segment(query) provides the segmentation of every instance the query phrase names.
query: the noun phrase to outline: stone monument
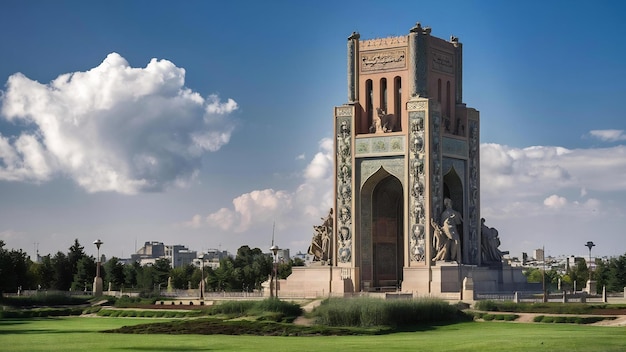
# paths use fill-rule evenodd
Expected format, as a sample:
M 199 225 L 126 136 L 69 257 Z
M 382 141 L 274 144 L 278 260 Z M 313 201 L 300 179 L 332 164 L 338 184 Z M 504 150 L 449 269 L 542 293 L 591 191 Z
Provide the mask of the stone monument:
M 324 222 L 326 226 L 315 227 L 315 235 L 309 252 L 328 266 L 315 268 L 296 268 L 283 285 L 283 291 L 288 290 L 339 294 L 364 291 L 399 291 L 417 294 L 462 295 L 464 278 L 471 278 L 472 288 L 475 292 L 514 289 L 526 281 L 522 274 L 502 263 L 497 230 L 485 227 L 480 215 L 480 125 L 479 112 L 463 103 L 463 47 L 456 36 L 446 40 L 431 36 L 431 29 L 417 23 L 407 35 L 364 40 L 355 32 L 347 38 L 347 65 L 348 103 L 334 108 L 334 156 L 335 160 L 334 205 L 336 216 L 331 212 Z M 324 231 L 333 231 L 328 253 L 321 249 Z

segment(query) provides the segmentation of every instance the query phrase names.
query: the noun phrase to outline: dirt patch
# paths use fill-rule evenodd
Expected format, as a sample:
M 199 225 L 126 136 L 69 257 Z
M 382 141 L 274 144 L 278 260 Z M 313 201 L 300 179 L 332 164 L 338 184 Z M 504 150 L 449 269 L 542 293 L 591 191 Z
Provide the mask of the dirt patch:
M 298 316 L 293 322 L 293 324 L 297 325 L 306 326 L 310 326 L 314 325 L 314 319 L 310 318 L 307 318 L 303 316 Z

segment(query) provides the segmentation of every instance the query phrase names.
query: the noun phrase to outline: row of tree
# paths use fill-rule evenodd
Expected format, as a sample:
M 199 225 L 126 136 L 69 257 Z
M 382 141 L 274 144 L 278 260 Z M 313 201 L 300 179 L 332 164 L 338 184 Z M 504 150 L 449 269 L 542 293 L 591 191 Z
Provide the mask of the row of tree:
M 590 270 L 584 260 L 578 261 L 575 266 L 569 268 L 563 273 L 555 269 L 551 269 L 547 271 L 540 269 L 532 269 L 525 272 L 528 282 L 533 282 L 537 283 L 545 281 L 547 289 L 551 291 L 557 290 L 560 281 L 561 286 L 561 290 L 571 290 L 575 288 L 579 290 L 585 287 L 589 278 L 596 280 L 598 293 L 605 287 L 608 292 L 622 292 L 626 286 L 626 254 L 618 257 L 614 257 L 607 260 L 596 260 L 596 266 L 595 270 Z
M 141 265 L 136 262 L 125 264 L 118 258 L 113 257 L 101 266 L 101 274 L 107 291 L 109 282 L 113 290 L 131 290 L 149 292 L 167 288 L 169 282 L 174 289 L 199 288 L 200 279 L 205 278 L 205 290 L 214 291 L 251 291 L 261 288 L 261 284 L 267 280 L 273 269 L 273 258 L 265 254 L 258 248 L 251 249 L 247 246 L 243 246 L 238 249 L 236 256 L 222 259 L 218 268 L 204 267 L 204 274 L 199 267 L 190 264 L 172 269 L 168 259 L 157 259 L 153 265 Z M 85 255 L 84 248 L 76 238 L 67 253 L 59 252 L 41 257 L 40 262 L 34 262 L 21 250 L 6 250 L 4 241 L 0 240 L 0 292 L 16 292 L 21 289 L 90 291 L 96 271 L 96 257 Z M 290 274 L 292 265 L 305 265 L 301 260 L 290 260 L 276 265 L 279 278 L 285 278 Z

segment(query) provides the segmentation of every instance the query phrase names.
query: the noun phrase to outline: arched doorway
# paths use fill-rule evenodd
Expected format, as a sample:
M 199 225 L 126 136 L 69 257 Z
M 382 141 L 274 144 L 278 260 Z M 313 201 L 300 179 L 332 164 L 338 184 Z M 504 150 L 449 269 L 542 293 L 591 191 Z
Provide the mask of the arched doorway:
M 373 278 L 372 283 L 375 288 L 390 287 L 398 287 L 402 281 L 403 263 L 403 194 L 401 182 L 395 177 L 390 175 L 381 180 L 374 188 L 372 195 L 372 246 L 373 266 L 372 270 Z

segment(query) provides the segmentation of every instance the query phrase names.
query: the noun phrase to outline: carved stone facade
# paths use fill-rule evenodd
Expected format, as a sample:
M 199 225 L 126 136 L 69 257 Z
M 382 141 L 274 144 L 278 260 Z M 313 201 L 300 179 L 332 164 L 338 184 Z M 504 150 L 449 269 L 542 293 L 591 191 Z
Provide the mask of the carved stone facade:
M 336 141 L 336 185 L 337 194 L 336 205 L 337 213 L 336 217 L 337 221 L 336 245 L 337 261 L 340 263 L 349 263 L 352 259 L 352 187 L 353 183 L 352 178 L 352 154 L 351 107 L 345 107 L 336 109 L 336 128 L 337 132 Z
M 286 282 L 281 282 L 281 291 L 295 294 L 304 290 L 315 290 L 319 295 L 374 291 L 399 291 L 416 295 L 437 295 L 452 299 L 462 299 L 470 290 L 463 286 L 464 279 L 472 277 L 474 291 L 517 290 L 523 278 L 522 273 L 503 266 L 495 271 L 502 253 L 497 248 L 499 241 L 497 230 L 491 228 L 482 243 L 480 215 L 479 112 L 462 102 L 462 44 L 453 36 L 449 41 L 431 36 L 431 29 L 418 23 L 404 36 L 363 40 L 355 31 L 347 39 L 347 70 L 348 102 L 334 109 L 334 155 L 335 169 L 333 226 L 325 226 L 333 231 L 331 245 L 318 244 L 321 263 L 324 258 L 324 248 L 329 248 L 327 266 L 296 268 Z
M 411 223 L 410 227 L 409 250 L 409 257 L 411 261 L 416 262 L 426 261 L 426 232 L 425 223 L 426 219 L 425 210 L 425 184 L 426 180 L 425 167 L 426 160 L 425 155 L 425 110 L 421 111 L 410 111 L 409 114 L 410 135 L 411 145 L 409 157 L 410 170 L 409 175 L 409 181 L 412 186 L 410 196 L 410 209 L 409 213 Z

